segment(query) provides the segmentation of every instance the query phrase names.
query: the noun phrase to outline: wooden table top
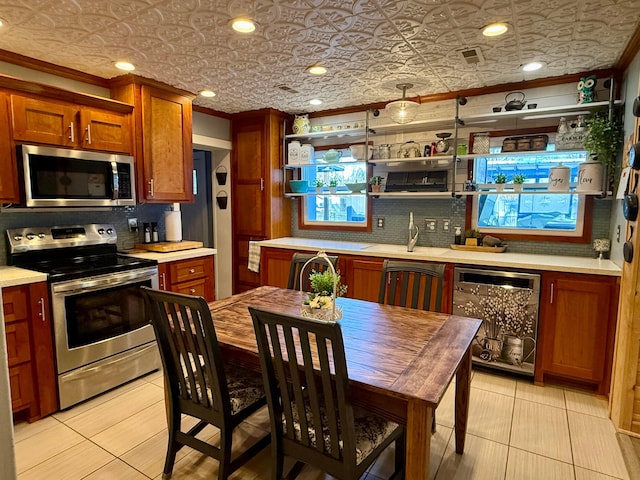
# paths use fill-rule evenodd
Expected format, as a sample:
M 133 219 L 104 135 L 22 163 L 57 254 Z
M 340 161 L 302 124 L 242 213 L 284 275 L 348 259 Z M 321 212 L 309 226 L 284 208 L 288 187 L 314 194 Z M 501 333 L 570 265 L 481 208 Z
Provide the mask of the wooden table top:
M 342 330 L 350 380 L 364 389 L 372 391 L 381 391 L 406 399 L 419 399 L 432 405 L 437 406 L 481 324 L 481 320 L 451 315 L 404 308 L 347 298 L 339 298 L 338 303 L 343 312 L 340 322 Z M 209 304 L 219 342 L 222 347 L 254 356 L 257 362 L 257 345 L 248 306 L 252 306 L 271 311 L 291 315 L 300 315 L 300 306 L 306 297 L 304 292 L 265 286 Z

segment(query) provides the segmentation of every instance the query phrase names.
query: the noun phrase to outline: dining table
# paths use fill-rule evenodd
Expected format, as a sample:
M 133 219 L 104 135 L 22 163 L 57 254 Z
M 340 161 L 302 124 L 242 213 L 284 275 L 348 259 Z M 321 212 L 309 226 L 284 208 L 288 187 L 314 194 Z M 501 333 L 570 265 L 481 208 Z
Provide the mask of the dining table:
M 346 355 L 351 403 L 405 426 L 406 436 L 405 478 L 413 480 L 427 479 L 429 474 L 429 462 L 433 415 L 455 375 L 455 449 L 457 454 L 463 454 L 469 407 L 471 368 L 471 345 L 482 321 L 478 319 L 388 305 L 342 297 L 335 301 L 342 311 L 340 322 Z M 257 343 L 248 306 L 287 315 L 301 316 L 301 305 L 308 296 L 304 292 L 268 286 L 264 286 L 209 303 L 218 342 L 226 359 L 257 371 L 260 369 Z

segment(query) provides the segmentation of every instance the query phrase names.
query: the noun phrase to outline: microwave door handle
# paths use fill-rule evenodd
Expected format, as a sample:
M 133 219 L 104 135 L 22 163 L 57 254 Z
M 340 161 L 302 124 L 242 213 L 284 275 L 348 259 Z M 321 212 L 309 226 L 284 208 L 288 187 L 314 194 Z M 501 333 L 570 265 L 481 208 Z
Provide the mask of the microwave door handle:
M 119 198 L 119 176 L 117 168 L 117 164 L 115 161 L 111 162 L 112 172 L 112 177 L 113 199 L 116 200 Z

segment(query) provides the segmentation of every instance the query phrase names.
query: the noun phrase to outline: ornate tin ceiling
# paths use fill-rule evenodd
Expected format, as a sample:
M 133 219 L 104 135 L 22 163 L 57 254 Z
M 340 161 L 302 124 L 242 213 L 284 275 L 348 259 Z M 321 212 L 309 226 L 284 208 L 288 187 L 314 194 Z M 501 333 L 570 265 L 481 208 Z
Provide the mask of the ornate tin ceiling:
M 109 79 L 122 73 L 113 67 L 114 60 L 127 59 L 137 65 L 136 73 L 195 93 L 207 87 L 218 93 L 213 99 L 198 98 L 194 103 L 228 113 L 270 107 L 289 112 L 322 110 L 398 99 L 402 95 L 395 85 L 406 81 L 415 85 L 406 95 L 411 97 L 613 67 L 639 23 L 640 0 L 246 0 L 0 0 L 0 17 L 6 24 L 0 31 L 0 48 Z M 229 27 L 231 18 L 248 16 L 258 23 L 255 33 L 240 36 Z M 508 22 L 510 29 L 504 36 L 484 38 L 480 28 L 495 21 Z M 485 62 L 469 65 L 459 51 L 477 46 Z M 304 69 L 313 64 L 324 64 L 330 71 L 320 78 L 309 75 Z M 546 63 L 538 72 L 523 73 L 520 65 L 534 60 Z M 318 97 L 325 103 L 314 108 L 307 102 Z

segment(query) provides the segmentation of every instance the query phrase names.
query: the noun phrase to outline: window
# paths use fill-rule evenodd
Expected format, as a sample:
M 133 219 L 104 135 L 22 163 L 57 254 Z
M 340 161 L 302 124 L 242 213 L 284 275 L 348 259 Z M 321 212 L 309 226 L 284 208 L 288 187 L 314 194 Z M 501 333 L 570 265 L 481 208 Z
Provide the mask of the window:
M 301 228 L 321 228 L 327 226 L 352 229 L 369 229 L 369 201 L 366 194 L 367 188 L 366 162 L 354 162 L 352 158 L 343 157 L 343 161 L 339 163 L 313 165 L 302 167 L 302 179 L 307 181 L 314 189 L 317 181 L 323 184 L 319 193 L 302 197 L 302 217 Z M 333 193 L 329 190 L 332 180 L 336 183 Z
M 524 193 L 520 194 L 507 190 L 503 193 L 482 193 L 473 197 L 472 226 L 484 232 L 498 235 L 515 234 L 537 236 L 582 237 L 584 233 L 584 217 L 586 197 L 575 193 L 547 193 L 548 180 L 550 169 L 561 165 L 570 168 L 570 182 L 575 183 L 578 177 L 578 166 L 587 159 L 587 152 L 560 151 L 556 152 L 554 144 L 549 144 L 546 152 L 520 154 L 516 152 L 492 157 L 479 157 L 474 160 L 475 180 L 480 185 L 493 183 L 498 172 L 505 174 L 509 183 L 515 174 L 525 174 Z M 500 146 L 492 149 L 491 153 L 500 154 Z

